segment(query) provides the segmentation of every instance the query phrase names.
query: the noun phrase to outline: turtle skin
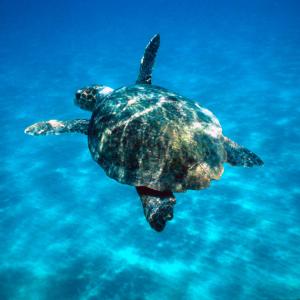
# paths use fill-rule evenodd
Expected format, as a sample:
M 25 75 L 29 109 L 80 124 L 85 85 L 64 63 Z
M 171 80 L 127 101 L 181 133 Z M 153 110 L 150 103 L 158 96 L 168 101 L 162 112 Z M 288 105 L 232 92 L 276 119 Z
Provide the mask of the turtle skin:
M 98 101 L 92 115 L 88 131 L 88 145 L 93 158 L 104 170 L 108 176 L 122 183 L 134 186 L 144 186 L 159 191 L 167 191 L 182 192 L 188 189 L 196 190 L 208 187 L 211 180 L 220 178 L 223 171 L 223 164 L 226 160 L 226 152 L 224 146 L 224 140 L 220 123 L 212 113 L 195 102 L 166 89 L 157 86 L 144 84 L 137 84 L 117 89 L 102 99 Z

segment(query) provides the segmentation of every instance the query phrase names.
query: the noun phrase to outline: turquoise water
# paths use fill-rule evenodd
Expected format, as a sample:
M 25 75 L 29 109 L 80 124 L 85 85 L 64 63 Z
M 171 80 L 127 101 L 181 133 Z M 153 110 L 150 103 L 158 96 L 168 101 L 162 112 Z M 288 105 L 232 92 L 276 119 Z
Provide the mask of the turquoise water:
M 89 1 L 85 3 L 73 1 L 51 2 L 0 0 L 0 102 L 1 124 L 0 153 L 0 299 L 173 299 L 177 300 L 248 299 L 300 300 L 300 209 L 299 164 L 300 34 L 299 1 L 232 1 L 185 1 L 120 2 Z M 140 58 L 149 39 L 158 31 L 161 35 L 161 44 L 153 76 L 153 82 L 196 100 L 218 116 L 226 135 L 260 155 L 265 163 L 264 167 L 248 169 L 226 166 L 221 180 L 213 182 L 209 189 L 176 194 L 175 216 L 162 233 L 153 232 L 144 218 L 142 207 L 134 188 L 120 184 L 104 175 L 104 171 L 91 159 L 85 135 L 34 137 L 23 135 L 24 128 L 37 120 L 87 118 L 89 114 L 72 105 L 76 89 L 92 83 L 104 84 L 114 88 L 133 83 L 137 76 Z

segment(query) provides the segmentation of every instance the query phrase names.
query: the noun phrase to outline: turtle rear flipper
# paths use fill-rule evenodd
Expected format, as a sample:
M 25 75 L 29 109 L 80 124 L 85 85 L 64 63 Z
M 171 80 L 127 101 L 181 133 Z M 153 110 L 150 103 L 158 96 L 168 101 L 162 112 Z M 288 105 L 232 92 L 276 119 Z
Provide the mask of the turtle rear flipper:
M 173 217 L 173 206 L 175 205 L 176 201 L 175 197 L 171 191 L 165 191 L 163 192 L 154 190 L 144 186 L 140 186 L 135 188 L 136 189 L 141 199 L 144 211 L 145 216 L 151 227 L 155 230 L 159 232 L 163 230 L 165 226 L 167 221 L 171 220 Z
M 264 164 L 262 160 L 256 154 L 244 147 L 238 144 L 226 137 L 224 137 L 224 143 L 225 149 L 227 153 L 227 162 L 233 166 L 242 166 L 247 167 L 260 166 Z
M 65 121 L 53 120 L 44 121 L 33 124 L 27 127 L 24 132 L 29 135 L 57 135 L 65 133 L 77 133 L 88 134 L 88 130 L 89 122 L 91 121 L 84 119 L 76 119 L 74 120 L 69 120 Z

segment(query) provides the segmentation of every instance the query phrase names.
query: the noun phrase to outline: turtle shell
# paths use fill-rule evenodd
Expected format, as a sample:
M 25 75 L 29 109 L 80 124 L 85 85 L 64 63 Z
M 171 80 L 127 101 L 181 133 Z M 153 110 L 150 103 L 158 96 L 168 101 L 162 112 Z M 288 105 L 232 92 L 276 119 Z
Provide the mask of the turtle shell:
M 151 85 L 138 84 L 121 88 L 114 91 L 98 102 L 92 116 L 89 127 L 89 148 L 94 159 L 105 171 L 107 175 L 122 183 L 137 186 L 144 186 L 161 191 L 168 190 L 180 192 L 190 189 L 202 189 L 207 187 L 212 179 L 218 179 L 223 171 L 223 164 L 226 159 L 226 154 L 223 144 L 222 129 L 217 119 L 209 110 L 202 108 L 199 104 L 166 89 Z

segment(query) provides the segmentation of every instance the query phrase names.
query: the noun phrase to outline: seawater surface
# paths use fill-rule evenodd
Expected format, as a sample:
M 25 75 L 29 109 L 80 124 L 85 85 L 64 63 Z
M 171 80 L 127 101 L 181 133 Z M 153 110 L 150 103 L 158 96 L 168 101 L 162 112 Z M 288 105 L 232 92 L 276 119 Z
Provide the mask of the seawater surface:
M 144 299 L 207 300 L 248 299 L 295 300 L 300 298 L 300 218 L 299 155 L 300 43 L 300 6 L 298 1 L 130 1 L 16 1 L 0 0 L 0 158 L 0 299 Z M 153 82 L 196 100 L 219 118 L 226 135 L 260 155 L 265 163 L 264 167 L 247 169 L 226 166 L 221 180 L 213 182 L 209 189 L 176 194 L 177 200 L 174 218 L 162 233 L 152 231 L 144 219 L 141 203 L 133 187 L 122 185 L 104 175 L 104 171 L 91 159 L 85 135 L 69 135 L 38 137 L 24 136 L 25 127 L 38 120 L 88 118 L 90 114 L 79 109 L 72 104 L 76 89 L 92 83 L 104 84 L 114 88 L 133 83 L 137 76 L 140 58 L 149 39 L 158 31 L 161 35 L 161 44 L 153 76 Z

